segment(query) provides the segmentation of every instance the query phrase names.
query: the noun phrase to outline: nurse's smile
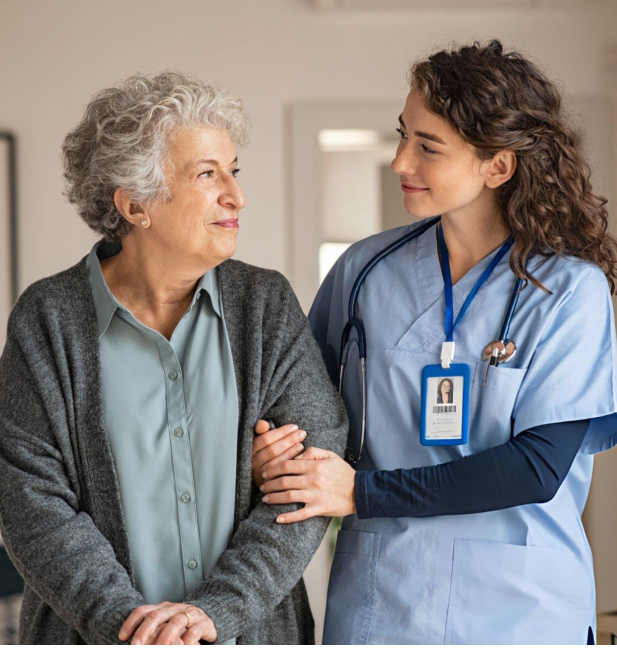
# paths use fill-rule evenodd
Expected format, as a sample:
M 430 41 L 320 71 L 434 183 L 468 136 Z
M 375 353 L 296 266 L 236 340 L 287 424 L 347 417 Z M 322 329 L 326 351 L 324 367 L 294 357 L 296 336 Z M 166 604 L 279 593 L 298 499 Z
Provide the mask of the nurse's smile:
M 403 183 L 401 185 L 403 192 L 408 193 L 417 193 L 424 192 L 428 190 L 428 188 L 415 187 L 411 185 Z

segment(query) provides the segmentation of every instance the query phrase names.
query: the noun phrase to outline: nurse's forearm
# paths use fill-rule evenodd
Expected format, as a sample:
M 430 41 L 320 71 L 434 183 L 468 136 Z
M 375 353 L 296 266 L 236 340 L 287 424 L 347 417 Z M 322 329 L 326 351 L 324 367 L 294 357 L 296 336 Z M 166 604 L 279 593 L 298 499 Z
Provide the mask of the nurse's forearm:
M 358 471 L 356 475 L 355 496 L 358 518 L 397 517 L 425 517 L 486 512 L 527 504 L 547 502 L 553 498 L 565 478 L 582 443 L 589 424 L 588 420 L 542 425 L 525 431 L 506 443 L 470 456 L 436 466 L 382 471 Z

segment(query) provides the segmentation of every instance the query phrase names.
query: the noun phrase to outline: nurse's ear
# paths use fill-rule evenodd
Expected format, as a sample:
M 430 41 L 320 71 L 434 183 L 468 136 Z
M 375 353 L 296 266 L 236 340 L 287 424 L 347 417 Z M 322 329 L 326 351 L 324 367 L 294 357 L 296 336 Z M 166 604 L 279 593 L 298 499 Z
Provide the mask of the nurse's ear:
M 517 164 L 516 154 L 512 151 L 508 150 L 501 150 L 493 158 L 483 162 L 481 168 L 481 172 L 485 179 L 486 186 L 493 189 L 498 187 L 507 182 L 513 175 L 516 170 Z

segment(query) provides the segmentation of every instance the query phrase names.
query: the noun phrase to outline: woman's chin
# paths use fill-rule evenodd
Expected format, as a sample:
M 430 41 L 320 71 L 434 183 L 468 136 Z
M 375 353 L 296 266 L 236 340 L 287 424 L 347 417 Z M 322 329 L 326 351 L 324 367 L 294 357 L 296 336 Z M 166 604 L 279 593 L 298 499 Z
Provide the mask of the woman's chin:
M 426 205 L 419 201 L 414 201 L 413 195 L 404 197 L 404 210 L 413 217 L 419 219 L 425 219 L 440 214 L 431 211 L 431 207 Z
M 219 242 L 216 247 L 213 247 L 211 242 L 207 251 L 209 260 L 214 260 L 216 265 L 217 265 L 232 257 L 236 251 L 236 238 L 226 239 L 226 242 Z
M 198 248 L 197 252 L 200 257 L 205 260 L 212 261 L 216 260 L 218 264 L 231 257 L 235 254 L 237 243 L 237 238 L 238 230 L 236 229 L 227 231 L 223 229 L 217 229 L 217 232 L 208 231 L 198 244 L 196 241 L 193 246 L 196 244 Z

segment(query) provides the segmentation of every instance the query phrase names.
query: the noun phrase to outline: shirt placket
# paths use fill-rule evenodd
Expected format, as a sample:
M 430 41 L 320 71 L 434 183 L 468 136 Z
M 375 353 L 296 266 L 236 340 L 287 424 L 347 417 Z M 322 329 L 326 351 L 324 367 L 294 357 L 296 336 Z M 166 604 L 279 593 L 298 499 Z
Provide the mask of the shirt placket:
M 185 400 L 183 374 L 181 366 L 171 343 L 158 332 L 146 328 L 124 309 L 121 316 L 147 334 L 157 347 L 161 364 L 165 375 L 166 391 L 166 408 L 170 440 L 174 486 L 176 495 L 178 527 L 180 539 L 183 575 L 186 595 L 197 588 L 203 581 L 202 561 L 196 501 L 196 489 L 193 468 Z
M 166 379 L 167 412 L 172 454 L 172 462 L 178 510 L 178 526 L 180 534 L 183 570 L 186 592 L 189 593 L 199 586 L 202 581 L 202 565 L 199 530 L 196 505 L 196 491 L 192 461 L 190 439 L 185 404 L 183 375 L 180 363 L 170 343 L 163 338 L 157 344 Z

